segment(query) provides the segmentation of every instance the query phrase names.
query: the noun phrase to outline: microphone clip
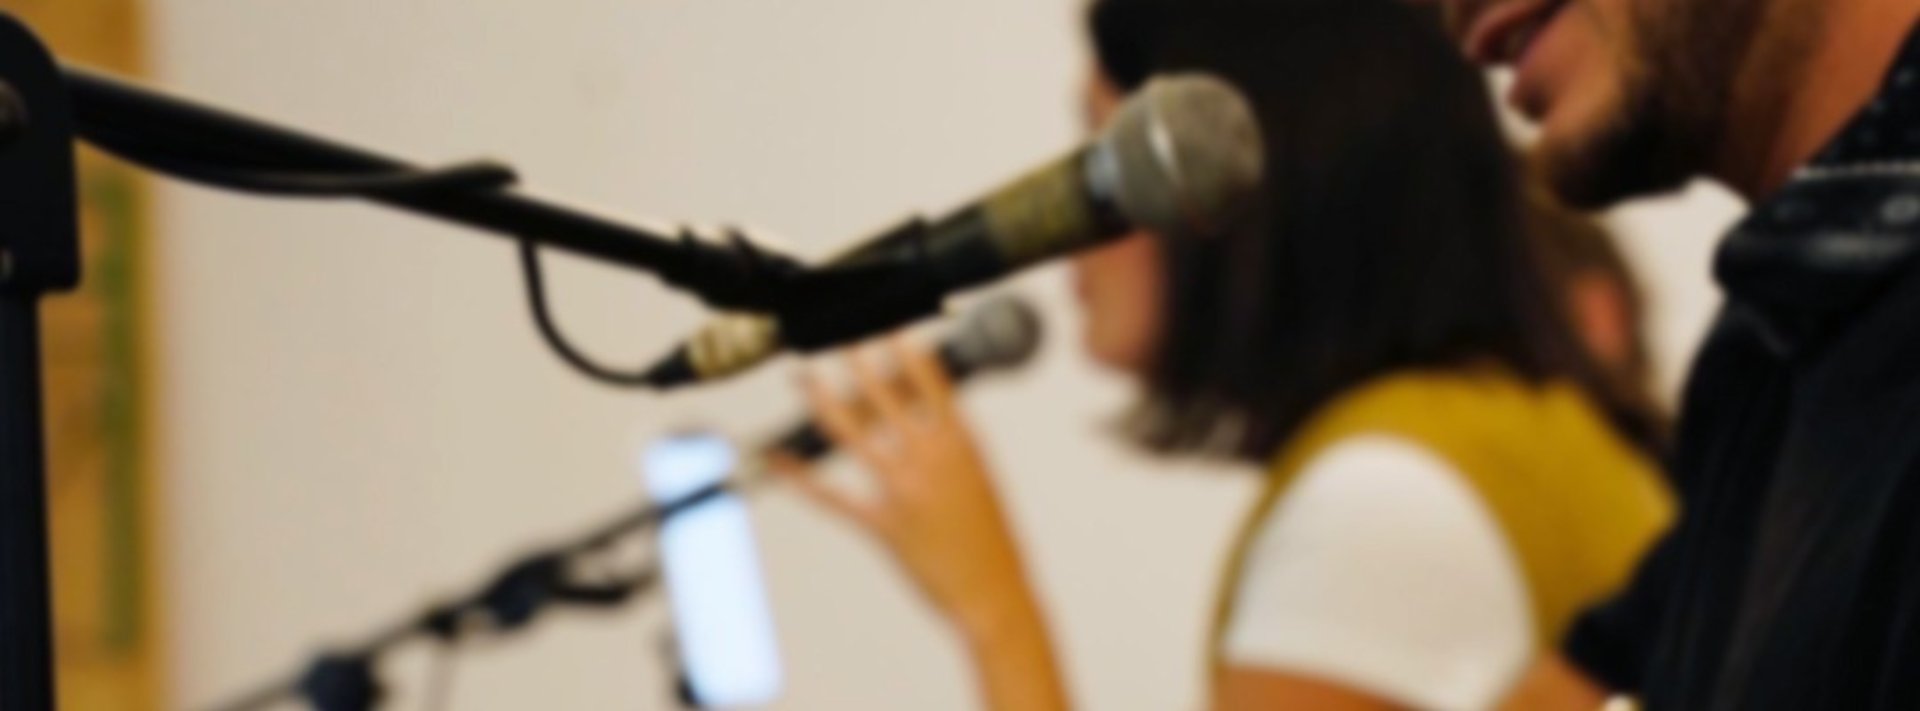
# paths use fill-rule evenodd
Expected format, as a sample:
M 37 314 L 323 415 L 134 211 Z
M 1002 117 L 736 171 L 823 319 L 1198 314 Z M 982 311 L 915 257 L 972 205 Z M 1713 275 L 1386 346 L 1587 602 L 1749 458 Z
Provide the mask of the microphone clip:
M 915 218 L 895 228 L 880 243 L 892 249 L 869 251 L 856 258 L 792 275 L 791 298 L 771 311 L 778 321 L 781 343 L 802 352 L 813 352 L 873 336 L 940 313 L 949 289 L 925 247 L 931 226 L 925 219 Z
M 736 230 L 729 230 L 723 242 L 717 243 L 703 239 L 690 230 L 683 229 L 678 233 L 675 246 L 679 258 L 656 272 L 666 283 L 698 294 L 703 302 L 715 308 L 740 311 L 768 311 L 804 292 L 803 276 L 809 271 L 799 260 L 755 243 Z

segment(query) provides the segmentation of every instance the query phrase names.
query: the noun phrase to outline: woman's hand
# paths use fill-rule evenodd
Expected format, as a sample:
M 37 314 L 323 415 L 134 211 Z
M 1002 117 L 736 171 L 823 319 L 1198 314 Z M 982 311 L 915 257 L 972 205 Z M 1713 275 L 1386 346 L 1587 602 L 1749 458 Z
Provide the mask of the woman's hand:
M 873 496 L 857 497 L 824 484 L 793 461 L 776 462 L 774 467 L 813 499 L 874 535 L 887 547 L 931 601 L 975 646 L 997 646 L 1000 638 L 1033 634 L 1041 625 L 1014 539 L 1006 522 L 987 467 L 953 399 L 951 383 L 932 354 L 897 337 L 885 346 L 851 350 L 846 359 L 852 378 L 852 392 L 843 397 L 833 392 L 814 372 L 802 373 L 802 385 L 819 425 L 840 450 L 852 456 L 871 471 L 876 482 Z
M 836 445 L 872 471 L 877 484 L 873 497 L 856 498 L 813 479 L 797 461 L 775 462 L 774 467 L 807 494 L 879 538 L 930 599 L 966 638 L 988 707 L 997 711 L 1059 711 L 1068 707 L 1066 696 L 1041 616 L 983 459 L 954 403 L 951 384 L 933 355 L 898 338 L 889 342 L 890 366 L 881 366 L 881 348 L 856 349 L 847 357 L 854 390 L 843 399 L 810 372 L 801 379 L 818 423 Z

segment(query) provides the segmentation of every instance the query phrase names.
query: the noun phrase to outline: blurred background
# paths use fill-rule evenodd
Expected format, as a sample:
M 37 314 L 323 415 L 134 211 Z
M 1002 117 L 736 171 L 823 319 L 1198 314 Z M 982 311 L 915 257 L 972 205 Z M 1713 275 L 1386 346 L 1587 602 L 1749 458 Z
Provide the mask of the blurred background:
M 547 353 L 530 324 L 510 243 L 355 204 L 268 202 L 153 181 L 91 154 L 84 161 L 88 288 L 48 305 L 57 615 L 65 709 L 197 709 L 292 670 L 323 642 L 350 641 L 439 594 L 461 591 L 526 546 L 567 535 L 640 500 L 633 455 L 649 436 L 691 423 L 749 440 L 799 411 L 787 368 L 770 368 L 742 382 L 666 397 L 608 390 L 575 376 Z M 815 256 L 915 211 L 939 211 L 1079 140 L 1078 85 L 1086 62 L 1078 0 L 542 0 L 0 0 L 69 59 L 130 74 L 179 92 L 430 163 L 486 156 L 510 160 L 535 191 L 632 217 L 761 225 Z M 1203 633 L 1224 544 L 1255 486 L 1247 472 L 1149 459 L 1102 435 L 1130 394 L 1080 356 L 1065 272 L 1055 266 L 1011 283 L 1043 305 L 1053 337 L 1041 361 L 1020 377 L 980 386 L 969 397 L 1049 607 L 1075 693 L 1088 709 L 1187 708 L 1200 697 Z M 975 704 L 958 649 L 874 547 L 798 500 L 778 491 L 753 503 L 791 684 L 778 709 L 965 709 Z M 513 642 L 462 650 L 452 688 L 454 709 L 672 708 L 661 603 L 657 599 L 606 614 L 561 613 Z M 1701 188 L 1610 216 L 1649 292 L 1658 377 L 1667 396 L 1718 301 L 1707 270 L 1712 243 L 1737 209 L 1727 194 Z M 641 363 L 702 320 L 702 309 L 644 277 L 555 256 L 550 281 L 563 325 L 603 358 Z M 400 708 L 415 704 L 429 664 L 425 654 L 396 657 L 385 669 Z

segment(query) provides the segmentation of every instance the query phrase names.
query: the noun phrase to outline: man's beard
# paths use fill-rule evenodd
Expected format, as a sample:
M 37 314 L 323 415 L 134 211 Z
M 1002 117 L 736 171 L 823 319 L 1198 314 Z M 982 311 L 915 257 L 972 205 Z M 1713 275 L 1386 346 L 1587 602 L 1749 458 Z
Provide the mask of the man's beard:
M 1538 167 L 1566 203 L 1586 209 L 1604 208 L 1630 197 L 1662 193 L 1682 186 L 1691 178 L 1711 168 L 1722 146 L 1736 96 L 1738 81 L 1752 51 L 1770 0 L 1629 0 L 1629 26 L 1620 40 L 1629 44 L 1612 59 L 1622 64 L 1621 95 L 1610 119 L 1577 145 L 1542 148 L 1535 157 Z

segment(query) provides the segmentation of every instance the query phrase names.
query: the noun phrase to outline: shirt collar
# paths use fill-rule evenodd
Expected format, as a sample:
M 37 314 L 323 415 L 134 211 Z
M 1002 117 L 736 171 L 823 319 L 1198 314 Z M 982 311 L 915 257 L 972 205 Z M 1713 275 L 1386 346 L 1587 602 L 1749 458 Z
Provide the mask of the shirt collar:
M 1736 227 L 1718 249 L 1715 274 L 1729 295 L 1729 314 L 1753 325 L 1776 354 L 1789 358 L 1817 347 L 1864 307 L 1874 294 L 1905 271 L 1920 248 L 1920 33 L 1912 34 L 1889 70 L 1879 92 L 1828 146 Z

